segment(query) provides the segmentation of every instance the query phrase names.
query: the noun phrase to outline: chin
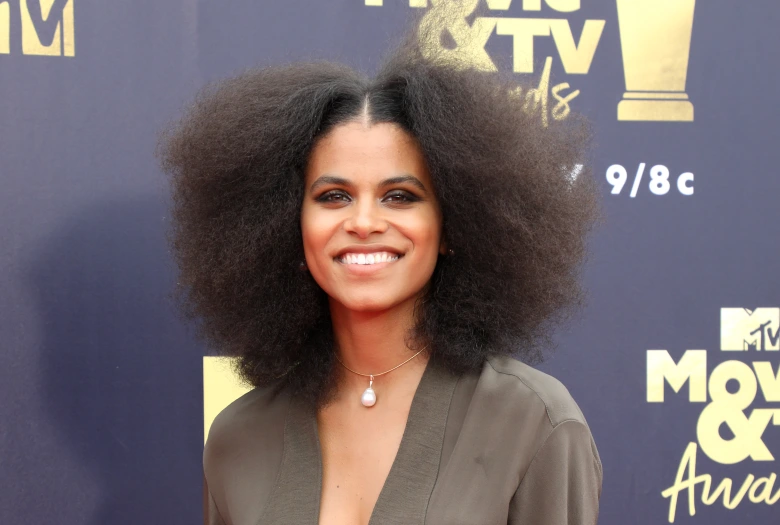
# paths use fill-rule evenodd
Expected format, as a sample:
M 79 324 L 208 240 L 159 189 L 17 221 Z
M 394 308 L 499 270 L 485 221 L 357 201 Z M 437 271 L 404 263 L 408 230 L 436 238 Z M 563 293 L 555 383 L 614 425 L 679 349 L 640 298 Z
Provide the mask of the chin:
M 359 293 L 357 294 L 348 294 L 337 297 L 332 297 L 332 299 L 339 303 L 348 310 L 356 312 L 375 313 L 386 311 L 405 303 L 409 300 L 413 300 L 413 297 L 403 298 L 405 297 L 390 296 L 386 294 L 376 293 Z
M 397 302 L 369 297 L 365 297 L 363 298 L 352 298 L 339 301 L 347 310 L 358 312 L 380 312 L 388 310 L 399 304 Z

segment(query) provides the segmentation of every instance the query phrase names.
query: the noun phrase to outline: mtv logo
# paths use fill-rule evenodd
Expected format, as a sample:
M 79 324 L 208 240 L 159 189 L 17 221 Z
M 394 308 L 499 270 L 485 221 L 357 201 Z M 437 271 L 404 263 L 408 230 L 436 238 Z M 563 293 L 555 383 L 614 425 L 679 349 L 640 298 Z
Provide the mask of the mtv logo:
M 18 52 L 18 40 L 12 41 L 11 37 L 13 28 L 15 36 L 21 33 L 21 51 L 23 55 L 75 56 L 73 0 L 0 0 L 0 54 L 10 54 L 14 45 L 14 53 Z
M 721 308 L 721 351 L 780 351 L 780 308 L 770 308 L 764 307 L 751 310 L 744 308 Z

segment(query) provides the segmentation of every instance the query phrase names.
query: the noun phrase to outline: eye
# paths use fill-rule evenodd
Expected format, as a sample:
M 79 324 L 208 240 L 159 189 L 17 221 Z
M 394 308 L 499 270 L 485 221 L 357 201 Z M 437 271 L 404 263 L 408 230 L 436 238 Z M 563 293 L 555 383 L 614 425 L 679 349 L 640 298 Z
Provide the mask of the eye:
M 347 202 L 350 200 L 349 195 L 345 192 L 341 190 L 331 190 L 324 193 L 316 198 L 317 202 L 330 203 L 338 203 Z
M 419 198 L 412 194 L 408 192 L 400 190 L 395 190 L 390 192 L 385 196 L 384 200 L 391 203 L 400 204 L 405 204 L 419 201 Z

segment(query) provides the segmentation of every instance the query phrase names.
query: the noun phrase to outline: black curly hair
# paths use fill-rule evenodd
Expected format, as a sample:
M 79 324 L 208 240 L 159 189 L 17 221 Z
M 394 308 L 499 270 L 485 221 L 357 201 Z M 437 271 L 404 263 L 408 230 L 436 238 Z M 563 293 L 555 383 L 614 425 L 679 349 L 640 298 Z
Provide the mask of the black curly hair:
M 416 323 L 408 338 L 415 345 L 428 345 L 428 352 L 455 373 L 478 369 L 489 354 L 510 354 L 534 365 L 552 346 L 552 330 L 581 308 L 586 297 L 579 280 L 589 232 L 600 218 L 599 191 L 588 167 L 591 128 L 575 114 L 546 128 L 515 93 L 517 79 L 505 73 L 488 73 L 439 57 L 423 44 L 439 37 L 415 22 L 371 77 L 341 64 L 319 60 L 252 69 L 204 88 L 181 117 L 162 131 L 157 152 L 164 170 L 171 177 L 173 226 L 168 235 L 179 271 L 178 287 L 174 294 L 184 318 L 197 321 L 198 333 L 221 354 L 236 356 L 239 375 L 254 386 L 285 386 L 316 406 L 326 403 L 334 392 L 334 343 L 327 298 L 308 272 L 299 270 L 303 255 L 300 219 L 306 161 L 314 144 L 337 125 L 358 119 L 365 103 L 372 123 L 394 123 L 416 138 L 424 154 L 443 215 L 443 236 L 454 255 L 440 257 L 426 292 L 416 307 Z

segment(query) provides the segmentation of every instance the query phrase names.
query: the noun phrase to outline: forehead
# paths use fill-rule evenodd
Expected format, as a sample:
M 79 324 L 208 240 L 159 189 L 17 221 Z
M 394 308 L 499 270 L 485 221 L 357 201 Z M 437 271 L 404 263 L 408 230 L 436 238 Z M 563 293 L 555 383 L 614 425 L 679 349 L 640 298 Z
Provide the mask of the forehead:
M 322 174 L 334 175 L 367 182 L 380 180 L 401 174 L 410 174 L 419 178 L 425 183 L 430 180 L 422 151 L 414 137 L 395 124 L 387 123 L 379 123 L 368 125 L 362 122 L 348 122 L 335 127 L 315 144 L 308 160 L 306 175 L 307 184 Z

